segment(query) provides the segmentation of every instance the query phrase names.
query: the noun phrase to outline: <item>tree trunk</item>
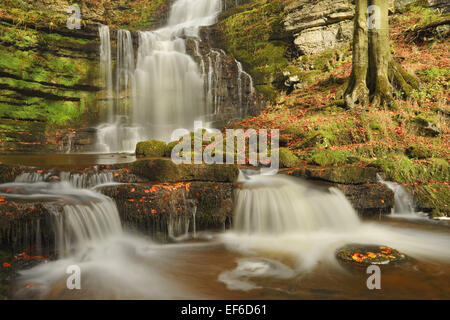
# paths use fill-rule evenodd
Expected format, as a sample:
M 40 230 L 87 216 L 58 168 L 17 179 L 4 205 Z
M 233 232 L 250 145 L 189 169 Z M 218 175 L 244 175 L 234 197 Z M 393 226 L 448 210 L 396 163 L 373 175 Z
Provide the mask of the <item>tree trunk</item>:
M 390 49 L 389 34 L 388 2 L 385 0 L 356 0 L 356 10 L 354 28 L 353 55 L 353 64 L 352 71 L 344 96 L 345 103 L 349 108 L 353 108 L 357 104 L 365 106 L 371 101 L 373 107 L 395 107 L 394 92 L 394 86 L 399 89 L 407 96 L 409 96 L 413 88 L 418 88 L 419 84 L 417 79 L 413 76 L 409 74 L 397 63 L 392 58 Z M 373 23 L 369 24 L 369 19 Z
M 354 22 L 353 56 L 353 66 L 347 89 L 345 93 L 345 101 L 348 107 L 353 108 L 354 104 L 357 103 L 363 105 L 367 105 L 369 98 L 369 92 L 366 81 L 369 63 L 368 46 L 368 39 L 367 10 L 368 7 L 367 0 L 356 0 L 356 12 Z

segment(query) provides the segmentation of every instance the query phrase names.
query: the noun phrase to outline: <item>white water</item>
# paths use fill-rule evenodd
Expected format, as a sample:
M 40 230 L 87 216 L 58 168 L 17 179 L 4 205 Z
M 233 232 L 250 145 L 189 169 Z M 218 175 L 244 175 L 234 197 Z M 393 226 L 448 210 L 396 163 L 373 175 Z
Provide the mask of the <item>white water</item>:
M 99 28 L 99 33 L 101 45 L 100 46 L 100 75 L 104 85 L 105 85 L 104 94 L 103 98 L 106 102 L 108 113 L 108 120 L 111 121 L 113 114 L 113 94 L 112 71 L 111 44 L 110 39 L 110 34 L 109 27 L 102 24 Z
M 248 291 L 257 287 L 250 279 L 260 277 L 261 270 L 273 277 L 297 276 L 313 270 L 319 265 L 325 263 L 340 268 L 335 257 L 337 249 L 349 244 L 374 245 L 384 245 L 392 247 L 412 257 L 423 260 L 450 263 L 450 237 L 448 233 L 431 232 L 385 226 L 378 223 L 360 221 L 356 213 L 341 192 L 332 188 L 329 192 L 316 190 L 309 184 L 298 179 L 286 176 L 251 176 L 241 181 L 241 188 L 236 191 L 235 198 L 236 204 L 233 230 L 220 236 L 220 238 L 230 250 L 236 251 L 248 257 L 239 261 L 236 269 L 223 272 L 218 278 L 231 289 Z M 267 259 L 283 263 L 283 266 L 268 262 L 259 262 L 255 265 L 253 259 Z M 289 261 L 289 266 L 284 265 L 285 261 Z
M 204 95 L 204 65 L 199 67 L 193 59 L 186 51 L 186 37 L 198 38 L 199 27 L 212 25 L 221 9 L 221 0 L 178 0 L 172 5 L 167 26 L 154 31 L 142 31 L 138 33 L 139 39 L 136 66 L 131 35 L 128 31 L 118 30 L 118 37 L 116 79 L 116 106 L 109 105 L 108 121 L 98 127 L 97 140 L 97 151 L 102 152 L 134 152 L 136 143 L 143 140 L 154 139 L 169 141 L 173 130 L 180 128 L 192 129 L 195 120 L 205 120 L 211 112 L 211 103 L 207 102 Z M 109 31 L 106 33 L 106 27 L 100 27 L 102 66 L 110 65 L 110 54 Z M 109 92 L 111 70 L 104 78 Z M 131 101 L 129 106 L 123 102 L 127 100 Z
M 81 268 L 82 290 L 86 284 L 95 290 L 82 291 L 89 294 L 92 298 L 104 299 L 111 298 L 158 299 L 181 298 L 199 298 L 173 281 L 166 271 L 168 265 L 176 256 L 177 246 L 165 247 L 123 232 L 117 208 L 113 200 L 92 190 L 76 188 L 66 181 L 62 182 L 15 182 L 0 185 L 0 196 L 7 200 L 40 201 L 50 213 L 49 217 L 53 222 L 55 237 L 55 251 L 60 259 L 39 265 L 31 269 L 21 271 L 17 281 L 17 289 L 15 296 L 21 298 L 44 298 L 49 294 L 59 294 L 72 293 L 66 288 L 67 267 L 75 265 Z M 17 180 L 41 180 L 37 176 L 25 175 Z M 67 180 L 87 181 L 75 179 L 67 172 Z M 76 184 L 85 185 L 85 182 Z
M 24 173 L 15 178 L 15 182 L 20 183 L 25 183 L 46 182 L 51 179 L 66 182 L 70 184 L 74 188 L 78 188 L 83 189 L 93 188 L 100 185 L 110 184 L 114 184 L 114 178 L 112 172 L 92 172 L 80 173 L 62 172 L 55 174 L 50 173 L 52 172 L 36 172 Z
M 389 181 L 385 181 L 380 175 L 377 175 L 378 181 L 386 186 L 394 192 L 394 198 L 395 204 L 392 209 L 392 213 L 391 217 L 395 218 L 412 219 L 427 219 L 426 215 L 416 212 L 414 200 L 413 196 L 400 184 L 393 182 Z

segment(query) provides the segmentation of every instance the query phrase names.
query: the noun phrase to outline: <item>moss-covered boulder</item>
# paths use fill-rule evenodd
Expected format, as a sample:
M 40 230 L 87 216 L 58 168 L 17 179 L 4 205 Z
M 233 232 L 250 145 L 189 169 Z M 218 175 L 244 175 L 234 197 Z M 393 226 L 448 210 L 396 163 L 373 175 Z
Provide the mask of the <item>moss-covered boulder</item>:
M 414 129 L 418 135 L 426 137 L 435 137 L 440 135 L 441 133 L 440 129 L 436 126 L 434 119 L 428 118 L 421 115 L 420 115 L 411 120 L 411 124 Z
M 414 184 L 407 186 L 407 189 L 414 194 L 414 200 L 418 210 L 429 213 L 433 218 L 437 218 L 445 216 L 450 216 L 450 186 L 444 182 L 434 182 L 436 183 L 431 183 L 415 185 Z
M 280 167 L 284 168 L 288 168 L 296 166 L 298 164 L 299 160 L 298 158 L 293 152 L 286 148 L 280 148 L 279 151 L 279 161 Z
M 168 148 L 166 143 L 162 141 L 152 140 L 148 141 L 138 142 L 136 146 L 136 156 L 160 157 L 166 156 Z

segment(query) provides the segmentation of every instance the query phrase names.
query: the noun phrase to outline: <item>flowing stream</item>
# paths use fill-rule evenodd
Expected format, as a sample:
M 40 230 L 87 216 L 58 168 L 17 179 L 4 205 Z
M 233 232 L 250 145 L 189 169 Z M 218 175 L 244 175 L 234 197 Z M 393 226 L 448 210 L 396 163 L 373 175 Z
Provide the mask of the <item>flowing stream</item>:
M 266 176 L 241 174 L 235 202 L 233 230 L 217 233 L 197 232 L 196 237 L 186 237 L 172 244 L 159 244 L 122 230 L 117 208 L 112 200 L 92 190 L 76 188 L 67 182 L 42 182 L 34 176 L 28 175 L 28 181 L 0 185 L 1 196 L 15 199 L 45 201 L 54 216 L 56 235 L 56 247 L 60 259 L 21 272 L 15 291 L 15 298 L 89 298 L 93 299 L 114 298 L 130 299 L 225 298 L 247 298 L 254 296 L 270 298 L 283 297 L 288 298 L 339 297 L 375 297 L 352 283 L 365 284 L 364 272 L 348 273 L 335 258 L 336 250 L 348 244 L 385 245 L 398 249 L 413 259 L 394 268 L 386 269 L 385 291 L 393 297 L 410 297 L 414 291 L 435 297 L 443 282 L 448 281 L 450 273 L 450 235 L 446 229 L 428 225 L 428 230 L 416 225 L 396 225 L 361 221 L 341 192 L 334 188 L 328 189 L 312 185 L 307 182 L 287 176 Z M 78 265 L 83 274 L 82 291 L 68 291 L 65 284 L 67 266 Z M 395 285 L 401 281 L 409 291 L 405 293 Z M 423 288 L 423 281 L 436 289 Z M 444 292 L 441 296 L 450 296 Z M 19 180 L 26 180 L 23 175 Z

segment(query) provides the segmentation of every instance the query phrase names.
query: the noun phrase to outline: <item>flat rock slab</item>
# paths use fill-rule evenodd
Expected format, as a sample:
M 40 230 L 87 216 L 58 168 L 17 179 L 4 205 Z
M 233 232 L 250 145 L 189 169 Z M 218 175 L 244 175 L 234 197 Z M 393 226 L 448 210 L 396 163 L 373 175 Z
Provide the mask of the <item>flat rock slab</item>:
M 340 249 L 339 249 L 336 255 L 339 260 L 359 265 L 370 265 L 374 264 L 379 265 L 394 263 L 405 260 L 406 256 L 398 251 L 392 248 L 386 246 L 370 245 L 349 245 L 345 247 Z

